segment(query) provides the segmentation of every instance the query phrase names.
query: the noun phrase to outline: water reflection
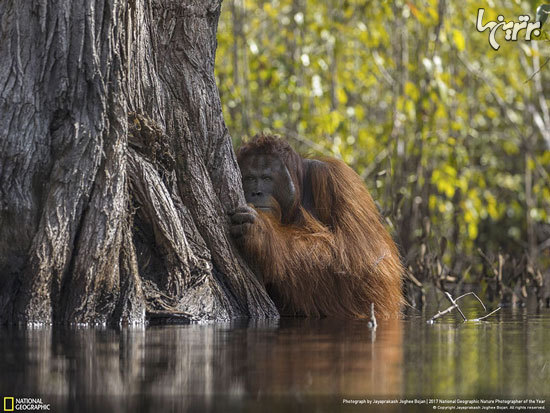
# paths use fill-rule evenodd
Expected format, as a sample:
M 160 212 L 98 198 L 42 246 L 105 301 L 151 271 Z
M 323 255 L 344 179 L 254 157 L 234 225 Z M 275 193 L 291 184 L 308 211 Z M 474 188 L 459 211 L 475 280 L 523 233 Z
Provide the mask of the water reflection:
M 445 321 L 426 328 L 416 328 L 414 322 L 405 323 L 405 335 L 408 341 L 416 344 L 405 347 L 405 360 L 409 361 L 404 370 L 406 377 L 405 393 L 410 394 L 444 397 L 452 397 L 458 395 L 465 397 L 491 397 L 502 396 L 515 397 L 538 396 L 550 396 L 550 313 L 534 314 L 528 315 L 524 310 L 512 311 L 508 310 L 491 317 L 490 321 L 465 323 L 453 321 Z M 411 360 L 416 360 L 416 369 L 412 366 Z
M 43 328 L 39 329 L 0 329 L 0 396 L 39 397 L 52 406 L 52 411 L 214 411 L 242 410 L 255 411 L 269 403 L 272 411 L 303 410 L 304 404 L 312 410 L 327 411 L 348 410 L 362 407 L 342 405 L 342 399 L 407 398 L 423 397 L 434 398 L 497 396 L 550 396 L 550 313 L 528 316 L 523 312 L 503 312 L 489 321 L 463 324 L 451 317 L 429 326 L 421 316 L 379 325 L 375 338 L 364 322 L 346 322 L 330 320 L 284 320 L 270 323 L 239 322 L 223 325 L 165 326 L 116 330 Z

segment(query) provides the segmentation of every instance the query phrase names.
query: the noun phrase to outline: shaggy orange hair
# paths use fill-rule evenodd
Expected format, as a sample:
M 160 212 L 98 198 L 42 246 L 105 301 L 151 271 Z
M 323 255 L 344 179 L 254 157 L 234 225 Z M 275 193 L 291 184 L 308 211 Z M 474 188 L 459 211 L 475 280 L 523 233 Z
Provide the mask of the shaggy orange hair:
M 239 165 L 247 156 L 260 154 L 277 155 L 287 168 L 298 191 L 292 211 L 282 211 L 283 217 L 282 221 L 271 214 L 258 211 L 259 219 L 253 224 L 249 234 L 241 242 L 241 247 L 252 267 L 261 273 L 265 284 L 283 314 L 299 314 L 309 316 L 337 316 L 353 318 L 370 318 L 370 304 L 374 303 L 376 316 L 385 318 L 399 315 L 403 303 L 402 288 L 402 276 L 403 270 L 395 244 L 383 224 L 372 198 L 358 175 L 343 162 L 330 158 L 314 160 L 304 160 L 283 140 L 273 135 L 260 135 L 242 147 L 238 152 Z M 305 209 L 302 200 L 307 197 L 312 205 Z

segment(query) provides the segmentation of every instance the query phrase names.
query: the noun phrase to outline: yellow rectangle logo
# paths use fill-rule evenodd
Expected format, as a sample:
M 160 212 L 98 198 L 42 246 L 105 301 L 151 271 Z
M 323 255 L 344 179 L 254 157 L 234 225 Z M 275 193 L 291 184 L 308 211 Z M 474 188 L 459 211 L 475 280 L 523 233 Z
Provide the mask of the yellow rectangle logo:
M 5 412 L 9 412 L 14 411 L 14 397 L 4 397 L 4 410 Z

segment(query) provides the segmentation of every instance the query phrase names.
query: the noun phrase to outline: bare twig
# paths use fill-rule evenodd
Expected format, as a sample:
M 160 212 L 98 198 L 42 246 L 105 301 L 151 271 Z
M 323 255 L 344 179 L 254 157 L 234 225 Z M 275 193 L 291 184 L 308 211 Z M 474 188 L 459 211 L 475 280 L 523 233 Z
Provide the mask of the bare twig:
M 488 314 L 485 315 L 479 318 L 477 318 L 469 321 L 480 321 L 486 318 L 495 313 L 501 309 L 501 307 L 499 307 L 497 308 Z
M 382 59 L 376 50 L 375 49 L 372 53 L 374 58 L 373 60 L 382 75 L 382 76 L 386 82 L 390 85 L 394 85 L 396 81 L 397 80 L 394 80 L 390 74 L 384 67 L 381 63 Z
M 458 306 L 456 303 L 442 311 L 440 311 L 427 321 L 429 325 L 430 324 L 433 324 L 436 319 L 448 313 Z
M 284 128 L 280 129 L 287 137 L 295 140 L 309 147 L 319 154 L 326 156 L 335 156 L 332 152 L 328 150 L 321 145 L 291 130 Z
M 491 259 L 479 248 L 477 250 L 480 255 L 487 263 L 491 268 L 493 271 L 494 276 L 498 276 L 498 271 L 495 267 Z
M 534 72 L 528 79 L 523 82 L 526 83 L 527 83 L 533 79 L 541 70 L 550 60 L 550 57 L 546 59 L 544 63 L 537 68 Z
M 419 288 L 423 288 L 423 284 L 413 275 L 411 270 L 409 269 L 406 270 L 406 275 L 409 280 L 416 286 Z M 550 238 L 548 241 L 549 241 L 550 244 Z
M 486 307 L 480 298 L 473 292 L 469 292 L 462 295 L 454 299 L 448 292 L 444 291 L 445 295 L 452 305 L 444 310 L 440 311 L 428 320 L 427 321 L 428 324 L 433 324 L 436 319 L 450 312 L 456 308 L 461 315 L 464 322 L 480 321 L 499 311 L 501 307 L 499 307 L 495 310 L 481 317 L 473 319 L 468 319 L 461 310 L 457 302 L 461 299 L 468 295 L 472 295 L 480 302 L 483 307 L 485 311 L 487 311 Z
M 457 301 L 464 297 L 469 295 L 473 295 L 480 303 L 485 311 L 487 311 L 486 307 L 480 298 L 473 292 L 468 292 L 456 298 L 455 301 Z
M 468 320 L 456 302 L 449 293 L 445 291 L 445 294 L 446 296 L 453 305 L 455 305 L 455 308 L 458 310 L 464 321 Z
M 388 150 L 387 149 L 383 149 L 382 151 L 377 154 L 373 162 L 370 163 L 365 169 L 361 175 L 361 178 L 365 181 L 369 176 L 378 166 L 383 160 L 387 158 L 388 154 Z

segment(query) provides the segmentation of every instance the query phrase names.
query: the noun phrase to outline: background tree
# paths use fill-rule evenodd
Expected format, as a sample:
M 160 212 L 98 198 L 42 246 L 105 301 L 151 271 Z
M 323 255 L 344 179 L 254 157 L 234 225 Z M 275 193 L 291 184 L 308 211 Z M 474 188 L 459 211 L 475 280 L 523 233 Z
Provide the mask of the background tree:
M 240 190 L 240 177 L 223 117 L 214 76 L 217 25 L 222 1 L 132 0 L 36 0 L 22 3 L 11 0 L 0 2 L 0 319 L 15 322 L 73 322 L 78 323 L 143 322 L 146 310 L 152 313 L 178 312 L 192 318 L 226 318 L 232 316 L 272 317 L 278 315 L 269 297 L 234 250 L 226 233 L 226 213 L 245 200 Z

